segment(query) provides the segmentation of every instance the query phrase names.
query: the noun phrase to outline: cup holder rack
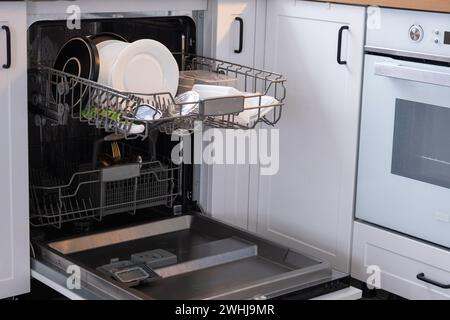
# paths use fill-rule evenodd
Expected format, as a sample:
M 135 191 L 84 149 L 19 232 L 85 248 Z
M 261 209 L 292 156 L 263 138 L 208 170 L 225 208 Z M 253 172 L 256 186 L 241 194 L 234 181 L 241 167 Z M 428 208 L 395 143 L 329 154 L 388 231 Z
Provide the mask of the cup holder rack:
M 113 133 L 121 134 L 127 139 L 146 139 L 152 130 L 157 129 L 167 133 L 180 129 L 193 130 L 195 121 L 202 121 L 206 126 L 218 128 L 239 129 L 252 129 L 260 122 L 273 126 L 279 121 L 286 94 L 286 79 L 280 74 L 253 68 L 216 59 L 199 56 L 188 56 L 184 58 L 186 70 L 205 70 L 230 76 L 237 77 L 236 86 L 246 95 L 198 100 L 198 108 L 186 115 L 182 114 L 183 106 L 192 102 L 180 103 L 169 93 L 158 93 L 150 94 L 121 92 L 114 89 L 86 79 L 62 72 L 46 66 L 39 66 L 32 70 L 32 75 L 37 85 L 31 95 L 31 104 L 35 107 L 37 118 L 49 120 L 53 125 L 65 125 L 70 117 Z M 159 119 L 147 120 L 141 120 L 136 117 L 137 108 L 143 104 L 148 104 L 160 111 L 161 115 Z M 270 96 L 276 99 L 269 104 L 263 104 L 263 96 Z M 241 115 L 251 112 L 251 117 L 247 117 L 248 121 L 243 121 Z M 245 107 L 247 99 L 253 99 L 251 107 Z M 172 110 L 181 110 L 177 114 Z

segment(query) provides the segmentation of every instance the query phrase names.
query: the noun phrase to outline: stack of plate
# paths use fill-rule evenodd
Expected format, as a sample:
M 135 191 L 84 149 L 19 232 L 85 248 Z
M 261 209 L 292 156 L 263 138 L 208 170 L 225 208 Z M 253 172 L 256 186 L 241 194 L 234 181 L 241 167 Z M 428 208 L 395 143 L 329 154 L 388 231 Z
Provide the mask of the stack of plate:
M 178 88 L 179 78 L 179 72 L 178 65 L 171 52 L 164 45 L 157 41 L 149 39 L 138 40 L 130 43 L 120 36 L 112 33 L 104 33 L 87 37 L 80 36 L 70 39 L 60 51 L 54 65 L 55 69 L 83 78 L 94 81 L 122 92 L 144 95 L 159 93 L 168 93 L 175 97 Z M 74 105 L 82 102 L 86 98 L 87 88 L 82 89 L 79 85 L 63 92 L 55 83 L 53 90 L 55 95 L 67 94 L 65 101 L 70 101 L 73 91 L 75 98 Z M 155 120 L 161 118 L 161 112 L 148 104 L 137 113 L 145 118 L 139 120 Z M 132 129 L 133 133 L 145 130 L 143 125 Z M 154 113 L 149 109 L 154 108 Z
M 109 40 L 102 43 L 98 46 L 99 50 L 100 64 L 100 76 L 99 80 L 101 83 L 123 92 L 127 92 L 144 94 L 163 93 L 169 93 L 174 97 L 178 88 L 179 74 L 178 64 L 171 53 L 164 45 L 157 41 L 148 39 L 142 39 L 131 43 L 115 40 Z
M 66 42 L 59 52 L 54 64 L 54 69 L 93 81 L 97 81 L 99 74 L 99 62 L 98 51 L 94 43 L 87 37 L 79 36 L 80 37 L 75 37 Z M 53 79 L 52 83 L 54 84 L 52 89 L 54 96 L 61 96 L 61 101 L 71 101 L 74 106 L 82 102 L 86 95 L 87 91 L 86 87 L 82 88 L 80 84 L 77 84 L 68 90 L 61 85 L 56 83 L 59 79 Z M 73 94 L 73 101 L 72 98 L 72 92 Z

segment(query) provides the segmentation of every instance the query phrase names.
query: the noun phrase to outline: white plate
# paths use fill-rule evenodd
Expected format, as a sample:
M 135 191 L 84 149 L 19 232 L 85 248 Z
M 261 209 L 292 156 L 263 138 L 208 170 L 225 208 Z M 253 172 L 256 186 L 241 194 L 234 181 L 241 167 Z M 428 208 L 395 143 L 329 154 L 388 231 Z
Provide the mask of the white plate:
M 157 41 L 148 39 L 144 39 L 133 42 L 121 51 L 114 64 L 111 71 L 111 82 L 112 87 L 120 91 L 146 94 L 168 92 L 175 96 L 177 91 L 179 79 L 179 74 L 178 65 L 172 54 L 164 45 Z
M 129 43 L 124 42 L 116 40 L 107 40 L 100 43 L 96 45 L 99 53 L 100 65 L 98 83 L 103 85 L 110 86 L 110 76 L 112 68 L 115 62 L 121 51 L 129 45 Z

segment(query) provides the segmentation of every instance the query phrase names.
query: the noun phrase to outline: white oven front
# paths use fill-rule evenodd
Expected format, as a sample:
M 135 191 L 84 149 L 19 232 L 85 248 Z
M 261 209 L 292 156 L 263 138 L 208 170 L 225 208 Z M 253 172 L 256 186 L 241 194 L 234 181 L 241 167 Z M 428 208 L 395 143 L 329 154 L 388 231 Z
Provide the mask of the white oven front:
M 365 66 L 364 87 L 362 106 L 356 205 L 356 218 L 421 239 L 450 248 L 450 66 L 400 60 L 384 56 L 366 54 Z

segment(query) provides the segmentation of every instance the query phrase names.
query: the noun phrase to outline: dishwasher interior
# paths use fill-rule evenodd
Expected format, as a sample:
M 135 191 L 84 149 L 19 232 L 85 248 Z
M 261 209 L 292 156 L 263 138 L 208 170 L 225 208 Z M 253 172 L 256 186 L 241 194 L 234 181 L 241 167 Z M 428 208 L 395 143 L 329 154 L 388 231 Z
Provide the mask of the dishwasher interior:
M 118 132 L 118 125 L 102 119 L 86 119 L 81 116 L 83 107 L 98 102 L 101 95 L 110 96 L 132 104 L 137 101 L 133 94 L 121 93 L 51 69 L 61 47 L 72 37 L 115 33 L 129 42 L 149 38 L 161 42 L 173 53 L 180 70 L 212 65 L 223 74 L 228 72 L 243 76 L 244 91 L 270 90 L 280 103 L 272 106 L 271 116 L 260 117 L 260 121 L 274 125 L 279 120 L 285 92 L 284 81 L 280 75 L 195 55 L 197 50 L 196 22 L 189 17 L 168 17 L 87 19 L 82 21 L 81 29 L 68 29 L 65 21 L 39 21 L 30 26 L 28 33 L 30 215 L 33 261 L 64 275 L 73 266 L 80 268 L 82 286 L 97 298 L 114 299 L 259 299 L 295 296 L 299 291 L 311 296 L 336 290 L 348 285 L 346 276 L 333 271 L 328 263 L 300 254 L 247 232 L 221 223 L 202 214 L 193 198 L 193 164 L 174 164 L 171 160 L 171 150 L 178 141 L 172 141 L 171 132 L 182 129 L 188 133 L 193 120 L 201 119 L 205 124 L 214 127 L 236 129 L 234 118 L 242 109 L 243 99 L 202 101 L 196 118 L 180 117 L 175 121 L 144 122 L 145 130 L 133 136 Z M 162 98 L 152 93 L 151 100 L 163 110 L 173 101 L 173 97 Z M 89 91 L 89 101 L 83 98 L 73 104 L 74 87 Z M 52 92 L 61 88 L 73 94 L 63 94 L 71 103 L 52 98 Z M 120 160 L 112 165 L 101 156 L 112 151 L 120 154 Z M 232 107 L 233 111 L 220 114 L 225 107 Z M 237 101 L 241 104 L 233 109 Z M 125 122 L 130 119 L 122 115 Z

